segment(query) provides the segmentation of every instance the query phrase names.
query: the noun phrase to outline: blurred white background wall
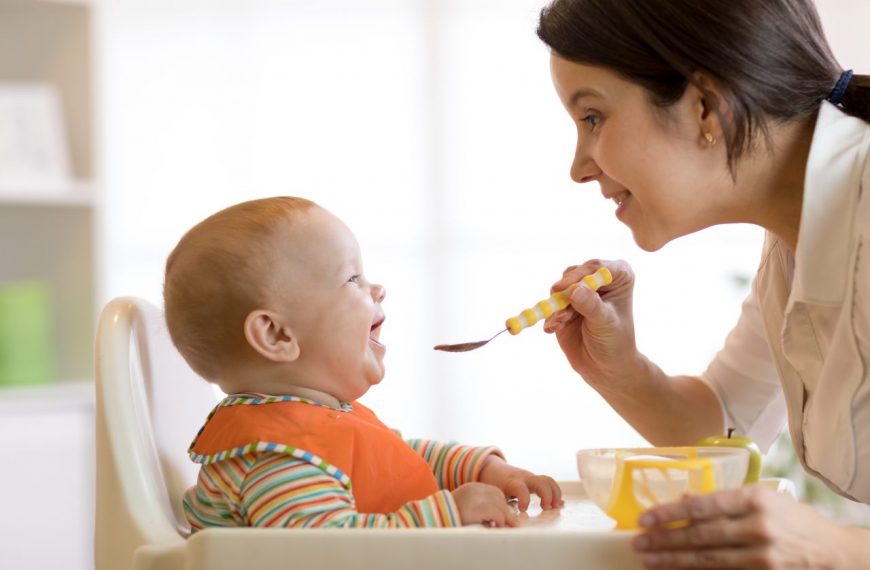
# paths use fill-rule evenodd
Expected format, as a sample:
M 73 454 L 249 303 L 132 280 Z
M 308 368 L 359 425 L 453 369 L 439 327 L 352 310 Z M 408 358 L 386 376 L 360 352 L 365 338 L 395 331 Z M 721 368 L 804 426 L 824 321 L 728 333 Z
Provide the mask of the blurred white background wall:
M 546 48 L 533 34 L 542 0 L 137 0 L 106 0 L 101 6 L 100 67 L 101 166 L 105 176 L 102 259 L 106 274 L 101 303 L 116 295 L 139 295 L 160 305 L 163 261 L 184 231 L 210 213 L 239 201 L 279 194 L 301 195 L 315 200 L 346 221 L 361 242 L 368 278 L 386 284 L 387 377 L 363 399 L 387 422 L 407 435 L 501 446 L 511 462 L 564 479 L 576 478 L 572 452 L 583 447 L 642 445 L 643 441 L 566 364 L 553 337 L 543 334 L 540 326 L 468 354 L 435 353 L 433 344 L 484 339 L 501 329 L 505 318 L 543 298 L 566 266 L 594 257 L 627 259 L 637 271 L 635 307 L 639 348 L 670 373 L 701 373 L 734 322 L 759 257 L 762 231 L 746 226 L 719 227 L 676 241 L 655 254 L 642 253 L 594 185 L 576 186 L 568 177 L 575 133 L 551 86 Z M 832 44 L 844 65 L 870 71 L 864 26 L 870 11 L 866 0 L 826 0 L 820 3 Z

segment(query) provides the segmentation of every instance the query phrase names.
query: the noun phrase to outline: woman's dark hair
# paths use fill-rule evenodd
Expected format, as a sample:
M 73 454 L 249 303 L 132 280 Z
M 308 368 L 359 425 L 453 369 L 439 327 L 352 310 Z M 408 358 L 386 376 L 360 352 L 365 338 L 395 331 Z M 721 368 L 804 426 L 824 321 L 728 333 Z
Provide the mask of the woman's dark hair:
M 645 88 L 654 104 L 665 109 L 679 99 L 697 71 L 708 75 L 722 91 L 733 111 L 730 123 L 721 116 L 732 171 L 737 159 L 752 145 L 756 134 L 767 134 L 768 121 L 784 121 L 807 116 L 817 111 L 821 101 L 829 97 L 842 72 L 829 47 L 812 0 L 554 0 L 541 11 L 537 35 L 559 56 L 574 62 L 604 67 Z M 843 111 L 870 123 L 870 76 L 854 75 L 839 104 Z

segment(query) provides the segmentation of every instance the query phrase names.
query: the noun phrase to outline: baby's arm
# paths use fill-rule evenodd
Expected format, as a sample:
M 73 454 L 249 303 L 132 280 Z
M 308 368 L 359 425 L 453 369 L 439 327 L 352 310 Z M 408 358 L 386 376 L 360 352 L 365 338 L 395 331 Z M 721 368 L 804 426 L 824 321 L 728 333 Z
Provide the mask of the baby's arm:
M 440 491 L 424 499 L 407 503 L 394 512 L 385 514 L 366 514 L 357 512 L 354 497 L 336 478 L 311 463 L 289 456 L 277 454 L 263 454 L 245 477 L 240 489 L 239 500 L 249 525 L 261 527 L 363 527 L 370 528 L 437 527 L 461 526 L 460 509 L 450 492 Z
M 439 488 L 451 491 L 466 483 L 479 481 L 480 473 L 485 461 L 490 457 L 504 458 L 501 453 L 496 447 L 474 447 L 453 442 L 449 443 L 441 443 L 424 439 L 405 440 L 412 448 L 426 460 L 435 476 Z
M 562 506 L 561 489 L 551 477 L 534 474 L 507 464 L 500 450 L 494 447 L 475 447 L 454 443 L 441 443 L 423 439 L 413 439 L 405 441 L 428 462 L 436 478 L 439 488 L 453 490 L 466 483 L 473 482 L 480 482 L 495 486 L 503 492 L 506 497 L 517 497 L 520 511 L 526 511 L 530 502 L 530 493 L 535 493 L 540 497 L 543 510 Z

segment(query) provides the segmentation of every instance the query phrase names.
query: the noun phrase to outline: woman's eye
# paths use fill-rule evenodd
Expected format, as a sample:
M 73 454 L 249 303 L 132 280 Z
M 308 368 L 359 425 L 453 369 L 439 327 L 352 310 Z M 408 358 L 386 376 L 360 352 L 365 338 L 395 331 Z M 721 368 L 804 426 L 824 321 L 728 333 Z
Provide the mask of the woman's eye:
M 600 117 L 595 114 L 588 114 L 580 119 L 581 122 L 586 122 L 590 129 L 594 131 L 600 122 Z

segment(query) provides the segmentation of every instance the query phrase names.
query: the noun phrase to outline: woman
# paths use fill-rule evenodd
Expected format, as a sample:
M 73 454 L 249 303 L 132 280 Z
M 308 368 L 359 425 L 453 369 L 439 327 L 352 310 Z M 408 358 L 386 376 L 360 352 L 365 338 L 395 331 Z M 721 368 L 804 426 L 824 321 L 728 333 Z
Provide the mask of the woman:
M 767 230 L 761 263 L 738 323 L 702 377 L 668 376 L 636 350 L 631 303 L 634 276 L 626 263 L 594 260 L 568 269 L 552 289 L 560 291 L 603 264 L 610 268 L 615 280 L 600 297 L 579 286 L 572 294 L 571 307 L 547 319 L 546 330 L 554 333 L 573 368 L 649 441 L 657 445 L 690 444 L 732 426 L 767 449 L 787 419 L 796 451 L 805 469 L 844 496 L 870 504 L 870 122 L 870 78 L 842 71 L 829 49 L 812 0 L 556 0 L 542 11 L 537 35 L 551 48 L 551 71 L 558 96 L 578 127 L 578 140 L 570 176 L 577 182 L 599 182 L 603 196 L 616 202 L 616 217 L 630 228 L 639 247 L 653 252 L 675 238 L 716 224 L 753 222 Z M 645 530 L 633 542 L 648 567 L 721 568 L 870 567 L 870 531 L 839 526 L 808 507 L 757 485 L 734 491 L 697 496 L 649 510 L 639 521 Z M 688 526 L 668 524 L 688 518 Z

